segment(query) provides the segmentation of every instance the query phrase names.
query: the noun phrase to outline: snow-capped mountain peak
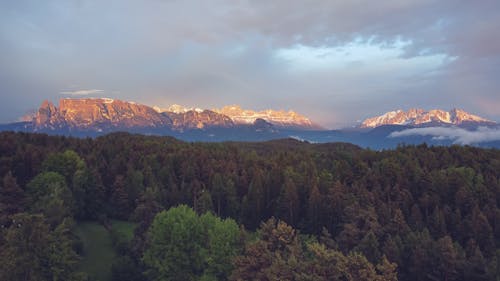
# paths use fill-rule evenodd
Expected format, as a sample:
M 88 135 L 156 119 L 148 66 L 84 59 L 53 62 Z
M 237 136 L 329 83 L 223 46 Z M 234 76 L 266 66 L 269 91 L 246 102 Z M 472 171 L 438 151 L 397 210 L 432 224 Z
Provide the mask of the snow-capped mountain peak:
M 311 120 L 306 117 L 291 110 L 287 111 L 281 110 L 272 110 L 270 109 L 259 111 L 250 110 L 241 108 L 239 105 L 230 105 L 217 109 L 213 109 L 213 111 L 228 116 L 237 124 L 253 124 L 257 119 L 261 119 L 279 127 L 287 127 L 308 128 L 310 129 L 319 128 L 319 126 L 315 125 Z
M 257 119 L 261 119 L 279 127 L 309 129 L 318 129 L 322 127 L 315 124 L 308 118 L 291 110 L 287 111 L 281 110 L 274 110 L 270 109 L 259 111 L 244 109 L 238 105 L 229 105 L 218 109 L 208 109 L 210 111 L 227 116 L 237 125 L 252 125 Z M 186 107 L 178 104 L 174 104 L 166 108 L 162 108 L 155 106 L 153 108 L 160 113 L 168 112 L 180 114 L 186 113 L 190 111 L 194 111 L 199 113 L 204 111 L 204 109 L 198 108 Z
M 450 111 L 446 111 L 439 109 L 426 110 L 420 109 L 411 109 L 407 111 L 399 110 L 391 111 L 379 116 L 369 118 L 363 121 L 360 127 L 365 128 L 372 128 L 384 125 L 406 125 L 417 126 L 432 123 L 439 123 L 453 125 L 459 125 L 471 123 L 476 124 L 482 124 L 486 125 L 491 124 L 495 124 L 495 122 L 469 113 L 460 109 L 454 109 Z
M 154 108 L 158 113 L 169 112 L 178 113 L 176 114 L 185 113 L 190 111 L 194 111 L 199 113 L 204 111 L 204 110 L 200 108 L 186 107 L 181 105 L 175 104 L 173 104 L 167 108 L 162 108 L 157 106 L 153 106 L 153 110 Z

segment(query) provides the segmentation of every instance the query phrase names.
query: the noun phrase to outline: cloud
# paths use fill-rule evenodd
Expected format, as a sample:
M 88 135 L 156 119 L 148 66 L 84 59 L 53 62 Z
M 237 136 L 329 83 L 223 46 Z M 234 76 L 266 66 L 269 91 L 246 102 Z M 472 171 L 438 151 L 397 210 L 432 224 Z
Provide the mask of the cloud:
M 94 89 L 85 89 L 83 90 L 64 91 L 61 91 L 60 94 L 62 95 L 81 96 L 85 96 L 95 94 L 100 94 L 104 92 L 104 90 Z
M 397 138 L 395 137 L 418 136 L 432 136 L 436 140 L 450 140 L 457 144 L 463 144 L 461 145 L 495 141 L 500 141 L 500 129 L 498 128 L 479 127 L 477 130 L 473 131 L 455 127 L 427 127 L 425 128 L 413 128 L 391 133 L 388 137 Z
M 109 1 L 23 0 L 0 2 L 0 93 L 3 102 L 0 106 L 0 122 L 17 117 L 34 105 L 24 102 L 30 99 L 35 105 L 46 99 L 56 99 L 67 85 L 94 85 L 113 97 L 161 106 L 177 103 L 209 108 L 238 103 L 247 108 L 262 109 L 270 107 L 296 110 L 327 127 L 338 127 L 406 105 L 425 108 L 463 108 L 493 120 L 500 120 L 500 113 L 491 101 L 499 101 L 500 76 L 500 36 L 496 36 L 500 27 L 498 16 L 500 0 L 467 1 L 437 0 L 375 1 L 365 0 L 348 1 L 300 0 L 252 1 L 239 0 L 185 1 Z M 107 89 L 119 90 L 120 94 L 114 94 Z

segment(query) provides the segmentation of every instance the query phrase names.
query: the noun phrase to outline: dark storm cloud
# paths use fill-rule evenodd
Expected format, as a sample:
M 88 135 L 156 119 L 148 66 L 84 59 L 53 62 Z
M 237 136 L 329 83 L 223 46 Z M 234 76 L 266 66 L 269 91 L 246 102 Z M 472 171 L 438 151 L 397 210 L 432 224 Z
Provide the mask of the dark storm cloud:
M 3 1 L 0 7 L 0 92 L 2 99 L 0 121 L 13 120 L 29 108 L 35 107 L 45 98 L 56 100 L 64 90 L 74 92 L 101 89 L 103 95 L 163 106 L 174 103 L 205 107 L 219 107 L 226 104 L 239 103 L 246 107 L 260 109 L 271 107 L 297 110 L 328 126 L 348 125 L 355 120 L 397 108 L 413 107 L 436 108 L 460 107 L 499 121 L 500 36 L 496 36 L 500 23 L 498 19 L 499 1 L 416 1 L 323 1 L 240 1 L 236 0 L 196 1 L 96 1 Z

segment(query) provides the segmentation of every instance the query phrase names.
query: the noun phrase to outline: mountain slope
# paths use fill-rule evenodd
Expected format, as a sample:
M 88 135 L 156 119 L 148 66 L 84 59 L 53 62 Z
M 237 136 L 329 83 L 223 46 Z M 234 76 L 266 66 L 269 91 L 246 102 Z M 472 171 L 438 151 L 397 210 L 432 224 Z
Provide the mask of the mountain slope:
M 237 105 L 232 105 L 230 106 L 226 106 L 220 109 L 214 109 L 215 112 L 228 116 L 237 124 L 253 124 L 256 120 L 261 119 L 266 121 L 278 127 L 302 129 L 321 129 L 321 127 L 315 124 L 309 118 L 290 110 L 291 111 L 278 110 L 280 111 L 272 110 L 256 111 L 243 109 Z
M 44 101 L 35 116 L 33 123 L 35 130 L 68 128 L 84 130 L 93 130 L 98 131 L 111 128 L 151 127 L 172 126 L 172 120 L 166 116 L 159 113 L 147 106 L 134 103 L 117 100 L 98 98 L 100 99 L 61 99 L 58 107 L 48 101 Z
M 415 126 L 438 125 L 493 125 L 497 123 L 469 113 L 460 109 L 454 109 L 448 112 L 443 110 L 437 109 L 426 111 L 422 109 L 411 109 L 407 111 L 400 110 L 388 112 L 382 115 L 370 118 L 364 120 L 360 126 L 362 128 L 373 128 L 385 125 L 402 125 Z
M 233 120 L 227 116 L 208 110 L 198 111 L 200 110 L 190 110 L 182 112 L 163 112 L 163 114 L 169 117 L 172 121 L 172 128 L 181 130 L 188 129 L 200 129 L 208 127 L 214 127 L 229 128 L 234 126 Z
M 306 117 L 292 111 L 281 111 L 269 110 L 257 112 L 250 110 L 244 110 L 237 106 L 224 107 L 220 110 L 204 110 L 197 108 L 188 108 L 178 105 L 173 105 L 166 109 L 138 104 L 133 102 L 129 102 L 104 98 L 84 98 L 80 99 L 61 99 L 58 107 L 48 101 L 44 101 L 32 119 L 32 126 L 34 131 L 52 131 L 56 130 L 67 131 L 76 131 L 80 130 L 102 132 L 142 128 L 175 130 L 180 131 L 195 129 L 244 127 L 253 127 L 255 123 L 260 124 L 268 123 L 277 128 L 284 129 L 319 129 L 320 127 L 314 124 Z

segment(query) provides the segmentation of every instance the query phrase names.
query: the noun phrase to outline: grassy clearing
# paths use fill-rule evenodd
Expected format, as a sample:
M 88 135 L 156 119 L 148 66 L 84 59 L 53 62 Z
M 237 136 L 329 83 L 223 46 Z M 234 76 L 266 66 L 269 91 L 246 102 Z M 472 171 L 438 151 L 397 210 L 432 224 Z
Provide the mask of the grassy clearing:
M 78 222 L 75 232 L 79 236 L 83 243 L 83 258 L 80 264 L 80 270 L 88 273 L 91 277 L 100 281 L 107 281 L 111 279 L 111 266 L 116 256 L 116 254 L 113 248 L 111 236 L 109 232 L 100 224 L 97 222 L 92 221 L 88 222 Z M 132 239 L 135 224 L 129 222 L 112 220 L 112 228 L 124 234 L 124 235 L 128 240 Z
M 80 264 L 80 269 L 83 271 L 88 273 L 91 277 L 101 281 L 105 281 L 110 280 L 111 274 L 111 265 L 115 257 L 115 253 L 112 246 L 111 238 L 107 230 L 100 224 L 96 222 L 82 222 L 77 224 L 76 233 L 79 236 L 83 243 L 83 258 Z
M 113 230 L 115 230 L 118 232 L 122 233 L 128 241 L 132 240 L 132 239 L 134 235 L 134 230 L 137 224 L 126 221 L 112 220 L 111 221 Z

